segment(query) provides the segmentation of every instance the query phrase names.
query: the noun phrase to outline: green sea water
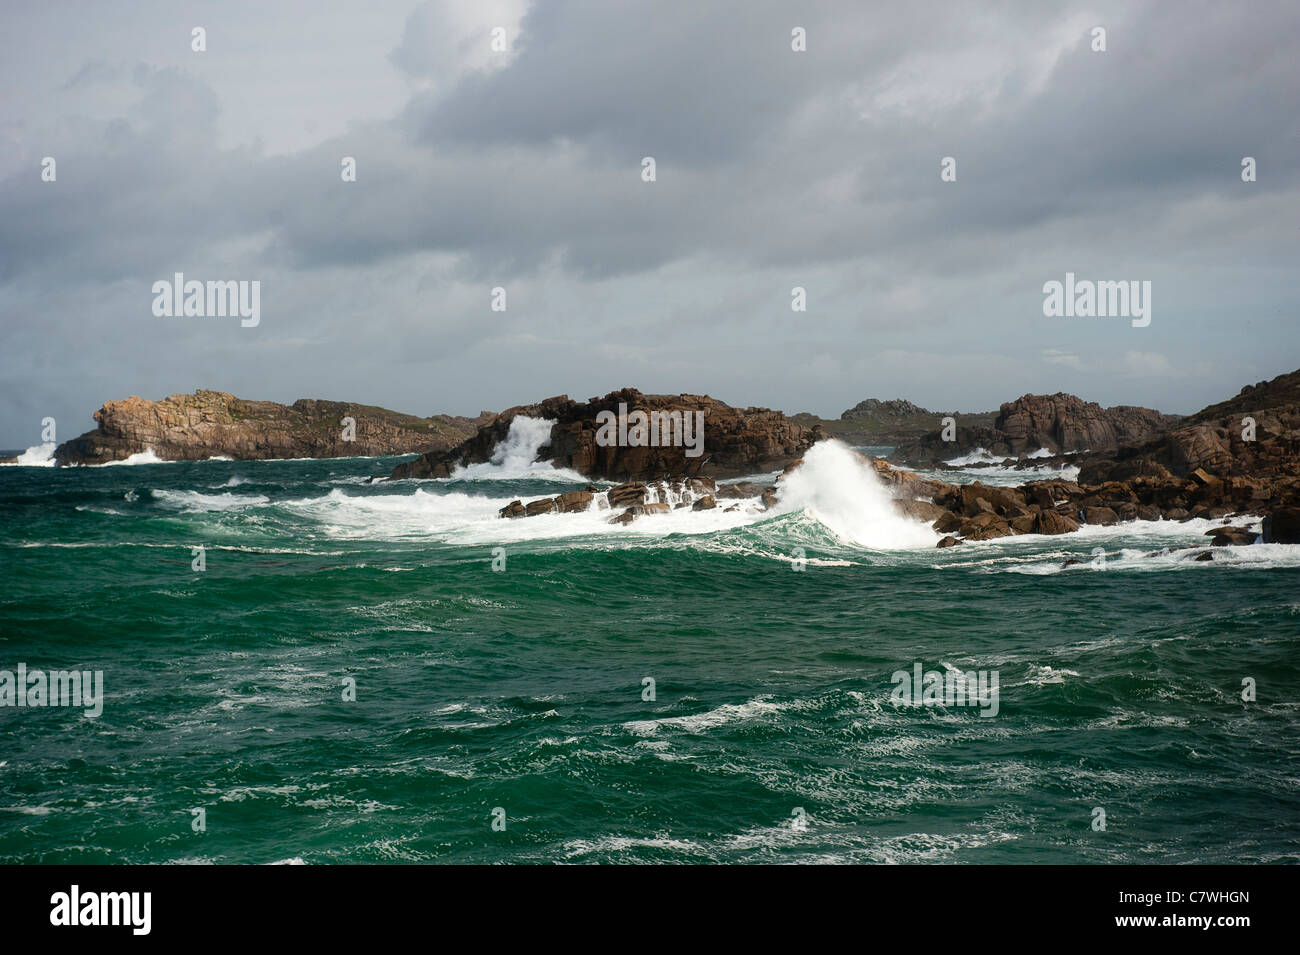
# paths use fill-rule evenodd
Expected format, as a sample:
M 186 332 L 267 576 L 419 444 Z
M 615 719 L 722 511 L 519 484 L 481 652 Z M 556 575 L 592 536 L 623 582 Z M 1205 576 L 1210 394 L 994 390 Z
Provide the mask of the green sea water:
M 68 707 L 0 707 L 0 863 L 233 863 L 1298 862 L 1300 851 L 1300 548 L 1258 544 L 1200 563 L 1179 546 L 1204 540 L 1205 522 L 1136 524 L 1056 538 L 1028 537 L 948 548 L 863 542 L 834 492 L 824 510 L 790 501 L 772 513 L 680 511 L 615 529 L 599 513 L 498 520 L 504 503 L 574 489 L 574 475 L 484 466 L 464 480 L 363 483 L 400 459 L 169 463 L 75 469 L 0 467 L 0 668 L 102 670 L 105 700 L 98 719 Z M 996 717 L 967 706 L 898 706 L 891 674 L 923 668 L 998 671 L 1001 695 Z M 1243 680 L 1255 681 L 1257 700 L 1242 700 Z

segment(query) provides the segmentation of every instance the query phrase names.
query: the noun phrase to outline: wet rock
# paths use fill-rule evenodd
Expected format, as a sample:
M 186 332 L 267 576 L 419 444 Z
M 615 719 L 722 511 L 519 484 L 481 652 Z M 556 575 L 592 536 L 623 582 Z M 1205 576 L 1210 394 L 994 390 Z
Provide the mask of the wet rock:
M 1253 544 L 1258 536 L 1254 531 L 1244 528 L 1228 526 L 1211 529 L 1206 532 L 1206 536 L 1212 536 L 1211 546 L 1232 546 Z
M 1300 508 L 1292 507 L 1274 509 L 1264 517 L 1262 529 L 1262 540 L 1267 543 L 1300 544 Z
M 1083 517 L 1085 522 L 1090 525 L 1100 525 L 1107 526 L 1119 523 L 1119 518 L 1115 511 L 1106 507 L 1088 507 L 1083 509 Z
M 1035 524 L 1035 532 L 1039 534 L 1050 535 L 1069 533 L 1078 530 L 1080 526 L 1078 522 L 1056 511 L 1044 510 L 1038 514 Z
M 944 536 L 936 545 L 937 548 L 945 548 L 960 545 L 962 541 L 952 536 Z

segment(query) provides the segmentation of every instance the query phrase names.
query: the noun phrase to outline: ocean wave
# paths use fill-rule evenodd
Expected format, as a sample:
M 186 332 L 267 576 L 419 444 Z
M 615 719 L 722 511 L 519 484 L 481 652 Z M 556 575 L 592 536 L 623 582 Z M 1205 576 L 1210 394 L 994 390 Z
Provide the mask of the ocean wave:
M 649 736 L 664 728 L 678 729 L 693 735 L 698 735 L 716 727 L 778 713 L 786 708 L 785 704 L 774 703 L 762 697 L 740 704 L 724 704 L 712 710 L 697 714 L 648 720 L 632 721 L 623 724 L 623 728 L 634 735 Z
M 800 467 L 786 476 L 778 486 L 777 512 L 804 510 L 842 539 L 870 548 L 889 549 L 933 547 L 940 537 L 927 523 L 907 518 L 898 513 L 890 494 L 871 466 L 841 441 L 827 440 L 818 443 L 807 452 Z
M 4 466 L 38 467 L 55 467 L 55 461 L 53 456 L 56 446 L 53 442 L 30 447 L 20 454 L 16 456 L 16 460 Z
M 188 513 L 199 513 L 215 511 L 230 511 L 269 503 L 269 498 L 261 495 L 244 495 L 227 492 L 223 494 L 205 494 L 197 491 L 183 490 L 154 489 L 149 492 L 152 498 L 165 506 Z

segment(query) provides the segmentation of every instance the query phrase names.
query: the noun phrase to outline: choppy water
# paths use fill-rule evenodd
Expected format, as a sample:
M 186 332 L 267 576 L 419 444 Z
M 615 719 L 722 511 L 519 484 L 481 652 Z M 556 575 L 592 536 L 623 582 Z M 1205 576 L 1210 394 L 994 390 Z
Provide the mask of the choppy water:
M 102 669 L 106 687 L 102 717 L 88 720 L 79 710 L 0 707 L 0 862 L 1164 862 L 1300 861 L 1300 548 L 1256 545 L 1202 564 L 1164 547 L 1202 541 L 1206 522 L 1137 524 L 1057 538 L 1029 537 L 934 550 L 927 527 L 898 527 L 836 463 L 774 513 L 680 512 L 615 529 L 599 513 L 498 521 L 495 511 L 510 500 L 573 489 L 576 477 L 502 460 L 465 480 L 362 484 L 398 459 L 181 463 L 81 469 L 0 468 L 0 667 Z M 999 671 L 1000 712 L 986 719 L 971 707 L 900 707 L 890 701 L 892 672 L 923 667 Z M 206 571 L 192 570 L 192 546 L 205 546 Z M 1257 681 L 1258 701 L 1240 699 L 1245 677 Z M 192 831 L 195 808 L 206 810 L 206 832 Z M 493 548 L 504 547 L 505 571 L 492 570 Z M 1106 831 L 1093 831 L 1094 808 L 1106 810 Z M 356 702 L 342 700 L 345 679 L 356 680 Z M 644 678 L 656 680 L 654 701 L 642 700 Z M 505 831 L 491 828 L 495 807 L 505 810 Z

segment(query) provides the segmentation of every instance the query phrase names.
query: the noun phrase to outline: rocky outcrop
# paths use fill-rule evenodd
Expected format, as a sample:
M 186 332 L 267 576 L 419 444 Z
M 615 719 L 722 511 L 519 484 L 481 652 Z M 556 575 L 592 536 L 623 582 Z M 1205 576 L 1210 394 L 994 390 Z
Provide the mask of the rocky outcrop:
M 448 477 L 456 466 L 487 462 L 499 444 L 505 441 L 514 418 L 521 415 L 553 421 L 549 443 L 540 450 L 538 458 L 576 471 L 594 480 L 645 481 L 703 476 L 727 478 L 780 469 L 826 435 L 818 428 L 804 428 L 780 412 L 762 408 L 735 408 L 706 395 L 646 395 L 632 388 L 577 403 L 564 395 L 507 410 L 455 447 L 427 454 L 398 466 L 392 473 L 393 479 Z M 605 411 L 617 416 L 622 406 L 627 412 L 703 414 L 702 454 L 691 456 L 686 445 L 636 446 L 614 442 L 604 446 L 597 442 L 598 416 Z
M 423 418 L 359 404 L 302 398 L 289 406 L 267 401 L 248 401 L 220 391 L 198 390 L 193 395 L 177 394 L 156 402 L 137 397 L 108 402 L 93 415 L 97 428 L 57 447 L 54 458 L 59 465 L 104 463 L 149 450 L 164 460 L 200 460 L 218 456 L 236 459 L 311 458 L 421 453 L 458 443 L 493 417 L 485 411 L 477 419 L 439 415 Z M 354 440 L 348 440 L 342 420 L 347 416 L 355 422 Z
M 884 445 L 895 446 L 917 440 L 927 433 L 942 428 L 942 419 L 950 414 L 967 427 L 991 426 L 998 412 L 942 412 L 930 411 L 904 399 L 884 400 L 869 398 L 846 410 L 836 419 L 824 419 L 806 412 L 793 415 L 792 420 L 806 426 L 819 426 L 829 435 L 852 445 Z
M 1176 425 L 1180 419 L 1151 409 L 1129 406 L 1102 407 L 1069 394 L 1059 393 L 1051 395 L 1026 395 L 1002 405 L 998 416 L 991 426 L 972 425 L 958 417 L 954 440 L 944 441 L 942 430 L 935 430 L 898 448 L 894 457 L 905 464 L 929 466 L 982 449 L 995 456 L 1009 458 L 1043 450 L 1056 454 L 1081 451 L 1114 452 L 1120 447 L 1148 440 Z
M 723 493 L 740 485 L 724 485 L 720 487 L 710 478 L 690 478 L 675 480 L 626 482 L 602 491 L 593 484 L 582 491 L 568 492 L 552 498 L 544 498 L 525 503 L 521 500 L 513 501 L 498 512 L 501 518 L 516 519 L 546 514 L 597 511 L 612 512 L 607 522 L 626 525 L 642 517 L 665 514 L 681 509 L 690 509 L 694 511 L 711 510 L 718 507 L 718 498 L 758 499 L 749 506 L 757 512 L 769 509 L 776 501 L 774 488 L 749 484 L 744 487 L 754 493 Z M 733 505 L 726 510 L 731 510 L 739 505 Z
M 1279 506 L 1290 502 L 1294 481 L 1300 478 L 1300 370 L 1245 388 L 1235 397 L 1204 409 L 1157 438 L 1121 450 L 1112 456 L 1090 456 L 1081 463 L 1080 480 L 1113 480 L 1140 473 L 1188 477 L 1200 472 L 1220 477 L 1233 477 L 1257 481 L 1265 497 Z

